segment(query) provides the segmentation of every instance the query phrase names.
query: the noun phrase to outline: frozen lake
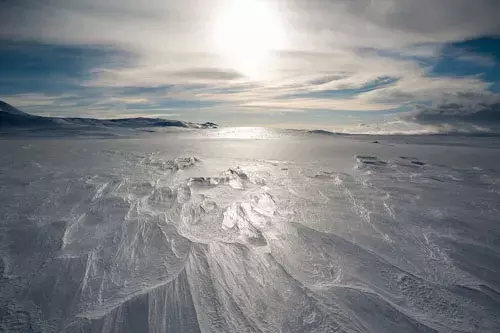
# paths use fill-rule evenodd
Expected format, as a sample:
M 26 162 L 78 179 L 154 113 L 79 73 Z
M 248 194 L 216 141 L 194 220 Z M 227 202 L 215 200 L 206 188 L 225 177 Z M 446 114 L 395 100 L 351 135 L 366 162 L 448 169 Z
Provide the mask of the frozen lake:
M 253 128 L 226 128 L 210 130 L 173 130 L 122 137 L 97 138 L 69 136 L 0 138 L 0 332 L 413 332 L 500 332 L 500 139 L 444 136 L 398 137 L 343 136 Z

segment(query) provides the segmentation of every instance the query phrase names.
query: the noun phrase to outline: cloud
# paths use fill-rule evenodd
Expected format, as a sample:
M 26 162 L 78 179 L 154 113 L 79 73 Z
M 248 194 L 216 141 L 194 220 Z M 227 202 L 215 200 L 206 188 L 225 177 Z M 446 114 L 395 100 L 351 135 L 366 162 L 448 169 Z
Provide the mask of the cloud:
M 497 34 L 500 30 L 500 24 L 497 18 L 498 4 L 496 0 L 436 0 L 335 0 L 329 1 L 315 0 L 287 0 L 280 3 L 279 11 L 288 23 L 287 30 L 296 30 L 291 38 L 298 39 L 305 37 L 338 37 L 338 41 L 343 43 L 351 39 L 349 44 L 356 43 L 366 46 L 374 43 L 366 43 L 367 40 L 378 41 L 384 40 L 387 45 L 415 43 L 421 42 L 458 40 L 486 34 Z M 145 43 L 155 40 L 166 39 L 160 47 L 179 46 L 180 37 L 189 37 L 186 42 L 199 41 L 204 37 L 199 31 L 209 26 L 214 14 L 232 0 L 186 0 L 178 1 L 148 0 L 140 3 L 132 0 L 53 0 L 47 1 L 9 0 L 2 2 L 2 34 L 21 37 L 38 37 L 90 43 L 115 41 L 128 42 L 135 41 L 140 43 L 142 38 L 146 36 Z M 314 36 L 316 32 L 321 32 L 319 36 Z M 359 36 L 353 40 L 351 36 Z
M 215 21 L 218 12 L 233 0 L 147 0 L 140 2 L 129 0 L 50 0 L 46 1 L 6 0 L 0 2 L 0 42 L 5 46 L 8 41 L 10 53 L 0 52 L 1 71 L 0 94 L 27 106 L 30 112 L 45 112 L 44 106 L 53 102 L 52 113 L 85 115 L 99 112 L 107 116 L 125 110 L 136 113 L 155 114 L 160 110 L 180 109 L 188 117 L 199 109 L 215 112 L 231 112 L 246 116 L 252 113 L 295 113 L 306 111 L 313 115 L 328 111 L 332 116 L 322 116 L 322 122 L 336 121 L 334 113 L 346 111 L 383 113 L 391 110 L 421 107 L 411 118 L 414 124 L 448 122 L 452 120 L 434 114 L 444 108 L 454 106 L 459 110 L 482 103 L 460 98 L 451 102 L 443 102 L 447 97 L 469 94 L 483 98 L 492 94 L 493 82 L 500 81 L 499 59 L 492 50 L 481 52 L 496 39 L 478 43 L 481 36 L 500 34 L 500 22 L 497 17 L 498 0 L 331 0 L 288 0 L 272 3 L 277 6 L 286 32 L 286 42 L 283 47 L 270 51 L 266 62 L 258 67 L 263 77 L 254 78 L 235 62 L 229 61 L 213 43 Z M 462 117 L 461 122 L 477 123 L 477 120 Z M 303 124 L 307 119 L 300 118 L 295 122 Z M 233 47 L 246 47 L 243 39 L 241 44 Z M 489 101 L 489 109 L 496 105 Z
M 190 69 L 179 71 L 172 73 L 174 76 L 188 79 L 199 80 L 234 80 L 241 79 L 245 77 L 244 75 L 233 70 L 228 70 L 213 68 L 193 68 L 195 69 Z
M 451 130 L 470 132 L 500 132 L 500 94 L 485 94 L 463 93 L 449 97 L 438 104 L 426 107 L 420 107 L 410 114 L 403 117 L 405 120 L 424 125 L 431 125 L 440 128 Z
M 357 0 L 313 1 L 302 0 L 294 2 L 301 13 L 306 12 L 315 19 L 307 22 L 310 29 L 316 32 L 322 32 L 318 38 L 329 38 L 329 41 L 352 45 L 354 43 L 369 46 L 382 47 L 413 44 L 417 43 L 442 42 L 471 38 L 479 35 L 496 34 L 500 31 L 500 24 L 497 19 L 498 2 L 494 0 L 480 0 L 476 1 L 462 0 L 443 0 L 439 1 L 429 0 Z M 297 16 L 294 25 L 299 23 L 304 19 Z M 352 36 L 359 37 L 352 40 Z

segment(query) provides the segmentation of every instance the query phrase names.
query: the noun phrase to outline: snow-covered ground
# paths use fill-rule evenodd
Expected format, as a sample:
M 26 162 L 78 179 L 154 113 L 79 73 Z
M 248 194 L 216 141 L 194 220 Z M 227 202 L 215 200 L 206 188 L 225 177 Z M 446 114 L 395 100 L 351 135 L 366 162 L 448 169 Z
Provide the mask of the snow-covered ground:
M 126 138 L 4 138 L 0 140 L 0 332 L 437 332 L 500 332 L 500 138 L 426 136 L 368 137 L 245 128 L 223 128 L 207 130 L 172 130 L 141 134 Z

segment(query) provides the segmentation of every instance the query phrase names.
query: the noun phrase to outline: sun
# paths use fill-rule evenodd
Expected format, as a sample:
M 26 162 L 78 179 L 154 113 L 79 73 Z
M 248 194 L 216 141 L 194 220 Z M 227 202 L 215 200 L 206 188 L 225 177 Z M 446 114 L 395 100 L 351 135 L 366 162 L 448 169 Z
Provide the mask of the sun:
M 281 20 L 278 9 L 274 7 L 270 1 L 262 0 L 227 0 L 217 13 L 215 20 L 213 35 L 213 39 L 216 52 L 222 56 L 225 62 L 231 67 L 249 77 L 257 77 L 262 75 L 273 51 L 281 49 L 285 46 L 285 33 Z

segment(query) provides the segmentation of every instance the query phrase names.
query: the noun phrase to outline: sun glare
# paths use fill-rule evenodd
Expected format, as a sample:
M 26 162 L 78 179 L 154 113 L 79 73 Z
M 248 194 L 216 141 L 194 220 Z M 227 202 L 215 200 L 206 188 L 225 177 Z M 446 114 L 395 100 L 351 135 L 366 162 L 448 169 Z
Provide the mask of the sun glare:
M 256 78 L 262 76 L 269 61 L 272 51 L 283 48 L 285 43 L 285 35 L 283 27 L 280 21 L 279 12 L 269 1 L 261 0 L 227 0 L 221 8 L 215 20 L 214 39 L 214 43 L 218 53 L 228 62 L 228 65 L 248 76 Z

